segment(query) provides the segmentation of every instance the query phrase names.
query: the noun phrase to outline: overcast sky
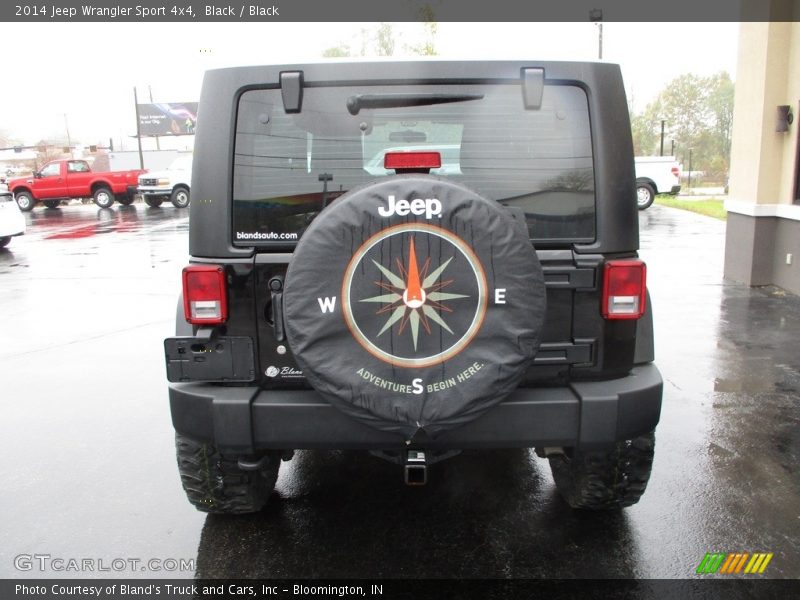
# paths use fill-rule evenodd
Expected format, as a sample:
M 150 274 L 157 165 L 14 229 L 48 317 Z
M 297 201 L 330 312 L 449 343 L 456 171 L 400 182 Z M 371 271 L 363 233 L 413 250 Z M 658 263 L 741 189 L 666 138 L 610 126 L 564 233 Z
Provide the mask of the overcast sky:
M 103 23 L 17 23 L 4 25 L 2 71 L 4 84 L 0 100 L 0 131 L 30 145 L 43 137 L 64 136 L 67 123 L 73 142 L 93 143 L 113 138 L 117 150 L 121 141 L 127 149 L 134 149 L 135 120 L 133 88 L 138 87 L 140 102 L 149 102 L 149 88 L 155 102 L 198 101 L 203 72 L 210 68 L 251 64 L 276 64 L 319 60 L 324 49 L 344 43 L 360 49 L 361 28 L 377 28 L 375 23 Z M 705 76 L 726 69 L 735 80 L 738 24 L 662 23 L 603 23 L 603 61 L 621 63 L 628 94 L 639 111 L 673 78 L 688 71 Z M 592 23 L 439 23 L 435 45 L 441 59 L 597 60 L 599 28 Z M 409 57 L 403 48 L 420 42 L 421 24 L 396 24 L 396 55 Z

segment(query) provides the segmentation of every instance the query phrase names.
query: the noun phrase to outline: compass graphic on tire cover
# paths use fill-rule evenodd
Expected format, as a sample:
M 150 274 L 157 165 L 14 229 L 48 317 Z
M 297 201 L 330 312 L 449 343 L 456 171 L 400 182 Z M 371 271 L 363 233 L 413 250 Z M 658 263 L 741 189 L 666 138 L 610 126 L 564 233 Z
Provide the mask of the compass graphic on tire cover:
M 487 285 L 484 270 L 478 258 L 466 242 L 453 233 L 440 227 L 419 223 L 408 223 L 387 228 L 372 236 L 356 250 L 345 271 L 342 288 L 343 314 L 349 330 L 362 347 L 378 359 L 396 366 L 412 368 L 426 367 L 447 361 L 465 349 L 480 329 L 486 312 L 487 300 Z

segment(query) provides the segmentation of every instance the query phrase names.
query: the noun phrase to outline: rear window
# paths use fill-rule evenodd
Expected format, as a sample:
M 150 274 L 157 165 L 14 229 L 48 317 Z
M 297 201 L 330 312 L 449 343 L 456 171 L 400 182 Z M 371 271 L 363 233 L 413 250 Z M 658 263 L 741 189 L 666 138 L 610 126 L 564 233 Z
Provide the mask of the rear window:
M 587 99 L 583 89 L 568 85 L 545 85 L 541 109 L 525 110 L 520 83 L 499 84 L 305 87 L 301 114 L 285 114 L 280 89 L 250 90 L 241 95 L 238 108 L 233 175 L 233 242 L 245 246 L 295 242 L 319 212 L 351 188 L 394 173 L 383 168 L 384 154 L 395 151 L 436 151 L 441 155 L 441 166 L 430 173 L 459 181 L 484 196 L 522 212 L 525 216 L 532 241 L 593 241 L 595 234 L 594 178 Z M 461 100 L 418 106 L 363 107 L 352 115 L 353 97 L 366 94 L 378 98 L 406 94 L 419 96 L 438 94 Z

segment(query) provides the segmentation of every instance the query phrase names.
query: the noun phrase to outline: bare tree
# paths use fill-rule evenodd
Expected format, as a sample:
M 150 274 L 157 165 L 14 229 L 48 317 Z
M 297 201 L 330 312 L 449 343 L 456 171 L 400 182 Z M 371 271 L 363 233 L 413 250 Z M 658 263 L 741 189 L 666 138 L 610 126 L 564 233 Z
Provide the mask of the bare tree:
M 381 23 L 376 33 L 375 40 L 375 48 L 378 56 L 393 56 L 395 48 L 394 29 L 391 24 Z
M 426 5 L 419 10 L 420 19 L 423 23 L 424 34 L 424 38 L 421 44 L 411 47 L 410 50 L 415 54 L 426 56 L 433 56 L 438 54 L 435 45 L 435 41 L 438 31 L 438 26 L 435 18 L 435 14 L 430 5 Z
M 353 44 L 342 41 L 335 46 L 329 47 L 322 52 L 322 56 L 328 58 L 377 56 L 384 57 L 391 57 L 396 55 L 398 48 L 397 36 L 395 26 L 388 23 L 381 23 L 375 28 L 361 28 L 358 38 Z M 422 9 L 424 34 L 422 44 L 408 45 L 403 44 L 402 48 L 405 53 L 427 56 L 436 55 L 435 40 L 437 33 L 437 26 L 432 9 L 428 7 Z

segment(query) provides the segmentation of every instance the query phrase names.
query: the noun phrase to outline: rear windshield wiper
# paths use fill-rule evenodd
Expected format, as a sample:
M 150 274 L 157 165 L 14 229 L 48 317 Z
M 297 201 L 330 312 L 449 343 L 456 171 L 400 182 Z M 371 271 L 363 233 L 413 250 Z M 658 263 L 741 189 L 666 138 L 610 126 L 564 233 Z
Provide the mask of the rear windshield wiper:
M 353 115 L 357 115 L 362 108 L 390 108 L 420 106 L 460 102 L 483 99 L 484 94 L 466 94 L 417 93 L 413 94 L 362 94 L 350 96 L 346 103 L 348 111 Z

